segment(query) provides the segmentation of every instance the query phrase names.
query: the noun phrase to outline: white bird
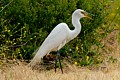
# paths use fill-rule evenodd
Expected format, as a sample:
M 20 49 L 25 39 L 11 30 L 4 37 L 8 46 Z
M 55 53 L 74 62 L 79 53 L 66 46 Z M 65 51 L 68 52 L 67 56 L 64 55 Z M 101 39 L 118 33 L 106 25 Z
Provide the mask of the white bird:
M 78 37 L 76 36 L 80 33 L 81 29 L 81 24 L 79 20 L 84 17 L 86 17 L 92 19 L 87 15 L 89 14 L 85 11 L 80 9 L 78 9 L 74 11 L 72 15 L 72 23 L 75 28 L 74 30 L 70 30 L 67 24 L 65 23 L 61 23 L 56 26 L 51 32 L 39 48 L 37 52 L 36 53 L 36 54 L 29 64 L 29 66 L 34 66 L 41 61 L 41 57 L 42 58 L 47 54 L 48 54 L 52 51 L 58 51 L 58 57 L 59 61 L 60 59 L 59 55 L 60 57 L 59 51 L 64 45 L 76 37 Z M 60 65 L 61 67 L 61 62 Z M 61 69 L 62 71 L 62 66 Z M 55 70 L 56 72 L 56 67 Z M 63 74 L 63 71 L 62 72 Z

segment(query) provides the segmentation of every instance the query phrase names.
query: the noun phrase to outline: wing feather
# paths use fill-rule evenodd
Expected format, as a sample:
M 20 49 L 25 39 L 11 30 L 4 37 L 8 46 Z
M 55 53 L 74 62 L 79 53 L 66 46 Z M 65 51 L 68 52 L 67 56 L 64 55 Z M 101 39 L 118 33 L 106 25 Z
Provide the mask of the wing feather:
M 64 42 L 66 42 L 68 33 L 68 29 L 69 29 L 67 25 L 68 24 L 62 23 L 60 24 L 58 24 L 51 32 L 45 40 L 41 46 L 41 49 L 43 47 L 47 49 L 45 50 L 50 50 L 50 51 L 55 49 L 59 47 L 61 45 L 63 46 L 60 47 L 62 47 L 66 44 Z M 64 44 L 62 45 L 62 44 L 63 42 Z
M 40 62 L 41 58 L 47 54 L 48 54 L 52 51 L 55 51 L 63 47 L 66 43 L 67 38 L 69 29 L 67 25 L 68 24 L 62 23 L 60 24 L 58 24 L 51 32 L 42 44 L 39 49 L 40 50 L 38 50 L 35 52 L 36 54 L 32 60 L 29 64 L 29 66 L 33 66 L 38 62 Z

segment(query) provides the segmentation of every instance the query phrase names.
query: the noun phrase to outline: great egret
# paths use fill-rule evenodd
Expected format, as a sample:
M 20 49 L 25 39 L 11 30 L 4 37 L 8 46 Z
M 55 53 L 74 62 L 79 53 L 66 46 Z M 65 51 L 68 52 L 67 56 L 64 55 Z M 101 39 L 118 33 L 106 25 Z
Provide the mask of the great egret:
M 81 24 L 79 20 L 84 17 L 91 18 L 87 15 L 89 14 L 85 11 L 80 9 L 78 9 L 74 11 L 72 15 L 72 23 L 75 28 L 74 30 L 70 30 L 67 24 L 65 23 L 61 23 L 56 26 L 51 32 L 39 48 L 37 52 L 36 53 L 36 54 L 29 64 L 29 66 L 33 66 L 40 62 L 41 58 L 47 54 L 48 54 L 52 51 L 58 51 L 57 54 L 56 60 L 55 63 L 55 72 L 56 70 L 56 66 L 57 58 L 58 58 L 60 65 L 62 73 L 63 73 L 63 72 L 60 61 L 60 55 L 59 50 L 67 43 L 71 40 L 73 39 L 80 33 L 81 29 Z

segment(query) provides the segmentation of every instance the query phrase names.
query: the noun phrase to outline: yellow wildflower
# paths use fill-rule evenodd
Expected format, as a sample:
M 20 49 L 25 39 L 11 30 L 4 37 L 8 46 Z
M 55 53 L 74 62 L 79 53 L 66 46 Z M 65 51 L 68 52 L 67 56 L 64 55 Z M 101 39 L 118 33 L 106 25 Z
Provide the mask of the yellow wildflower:
M 74 62 L 75 65 L 77 65 L 77 62 Z
M 86 58 L 86 61 L 88 61 L 89 57 L 88 55 Z
M 77 52 L 79 48 L 77 47 L 79 46 L 76 46 L 76 50 Z

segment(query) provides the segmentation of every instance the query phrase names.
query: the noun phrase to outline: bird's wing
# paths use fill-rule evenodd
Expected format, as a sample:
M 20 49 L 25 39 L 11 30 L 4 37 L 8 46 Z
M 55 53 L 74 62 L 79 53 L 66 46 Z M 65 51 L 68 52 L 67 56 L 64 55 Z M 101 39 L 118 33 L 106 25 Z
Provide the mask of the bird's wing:
M 51 32 L 45 40 L 41 46 L 41 49 L 43 47 L 47 49 L 50 50 L 52 50 L 59 47 L 59 46 L 63 47 L 65 45 L 67 38 L 69 28 L 68 28 L 67 24 L 63 23 L 61 23 L 57 25 Z M 48 48 L 49 48 L 50 49 L 48 49 Z
M 58 24 L 51 32 L 42 44 L 39 49 L 40 50 L 38 50 L 35 52 L 36 54 L 33 59 L 29 64 L 30 66 L 34 66 L 37 62 L 40 62 L 41 58 L 47 54 L 49 54 L 49 52 L 58 50 L 59 49 L 63 47 L 67 41 L 67 38 L 69 29 L 67 25 L 68 24 L 62 23 L 60 24 Z

